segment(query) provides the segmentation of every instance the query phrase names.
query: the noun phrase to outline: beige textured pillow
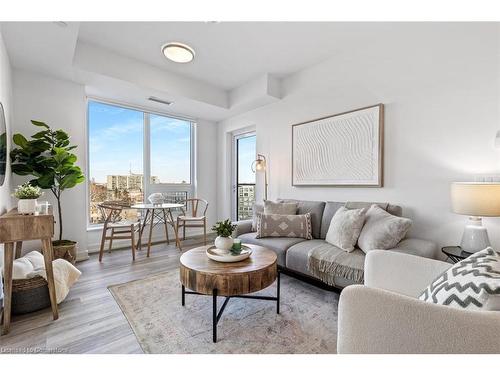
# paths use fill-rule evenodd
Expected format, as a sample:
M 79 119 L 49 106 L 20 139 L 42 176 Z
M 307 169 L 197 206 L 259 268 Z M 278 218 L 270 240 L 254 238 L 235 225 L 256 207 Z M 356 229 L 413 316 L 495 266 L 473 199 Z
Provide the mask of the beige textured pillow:
M 364 208 L 358 209 L 348 209 L 344 207 L 340 207 L 333 216 L 326 236 L 325 241 L 347 252 L 352 252 L 360 234 L 364 223 L 366 210 Z
M 265 199 L 264 204 L 264 214 L 268 214 L 291 215 L 295 215 L 297 212 L 297 208 L 298 204 L 295 202 L 273 202 Z
M 358 247 L 366 253 L 372 250 L 378 249 L 381 250 L 385 250 L 393 248 L 404 238 L 412 223 L 411 219 L 394 216 L 390 214 L 378 206 L 376 205 L 372 205 L 366 214 L 365 222 L 358 239 Z
M 308 213 L 303 215 L 289 215 L 267 214 L 258 214 L 257 219 L 257 233 L 256 238 L 275 237 L 284 237 L 297 238 L 312 239 L 312 234 L 311 215 Z

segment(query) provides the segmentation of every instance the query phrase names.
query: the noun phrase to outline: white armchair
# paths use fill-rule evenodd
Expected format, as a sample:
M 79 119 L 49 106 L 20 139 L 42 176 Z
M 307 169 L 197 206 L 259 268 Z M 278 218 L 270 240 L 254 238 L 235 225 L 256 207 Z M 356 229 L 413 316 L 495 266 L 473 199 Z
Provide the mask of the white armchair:
M 438 305 L 418 300 L 418 296 L 434 279 L 451 266 L 451 264 L 416 256 L 388 251 L 371 251 L 365 258 L 365 285 L 355 285 L 345 288 L 341 294 L 339 304 L 337 352 L 345 353 L 500 353 L 500 312 L 483 312 L 463 310 L 451 307 Z

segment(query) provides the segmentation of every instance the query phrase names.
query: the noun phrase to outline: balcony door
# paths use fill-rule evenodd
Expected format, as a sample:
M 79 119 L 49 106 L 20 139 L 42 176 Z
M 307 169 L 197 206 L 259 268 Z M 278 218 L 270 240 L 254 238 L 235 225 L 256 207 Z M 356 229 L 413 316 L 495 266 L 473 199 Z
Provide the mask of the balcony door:
M 233 188 L 233 214 L 235 219 L 242 220 L 251 218 L 253 213 L 253 205 L 255 201 L 255 172 L 252 171 L 252 164 L 256 157 L 256 136 L 255 131 L 234 136 L 234 160 L 235 170 Z

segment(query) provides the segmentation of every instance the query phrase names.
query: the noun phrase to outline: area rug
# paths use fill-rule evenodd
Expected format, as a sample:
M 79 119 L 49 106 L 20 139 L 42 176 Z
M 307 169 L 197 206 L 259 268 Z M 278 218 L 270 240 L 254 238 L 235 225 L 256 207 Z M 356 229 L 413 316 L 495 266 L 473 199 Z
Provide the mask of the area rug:
M 280 315 L 276 314 L 276 303 L 272 301 L 237 299 L 230 300 L 218 324 L 218 343 L 212 343 L 212 296 L 186 295 L 186 306 L 181 306 L 181 290 L 178 271 L 169 271 L 148 278 L 108 287 L 129 322 L 142 348 L 145 353 L 237 353 L 241 354 L 314 353 L 336 353 L 336 347 L 338 294 L 320 289 L 285 275 L 281 276 L 281 296 Z M 277 286 L 274 284 L 264 290 L 254 294 L 275 295 Z M 218 307 L 222 305 L 225 297 L 220 297 Z

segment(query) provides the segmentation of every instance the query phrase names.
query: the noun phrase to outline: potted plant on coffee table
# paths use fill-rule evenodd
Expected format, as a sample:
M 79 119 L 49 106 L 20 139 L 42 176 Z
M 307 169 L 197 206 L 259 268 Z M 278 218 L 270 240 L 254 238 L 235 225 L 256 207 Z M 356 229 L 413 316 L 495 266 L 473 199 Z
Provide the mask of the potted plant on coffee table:
M 217 236 L 215 240 L 215 247 L 223 252 L 228 254 L 233 244 L 233 240 L 231 236 L 234 230 L 236 229 L 237 225 L 233 225 L 229 219 L 224 220 L 226 221 L 220 221 L 213 225 L 212 230 L 216 232 Z
M 42 129 L 36 133 L 28 141 L 22 134 L 14 134 L 13 141 L 18 147 L 13 149 L 10 154 L 12 162 L 12 170 L 15 174 L 35 177 L 29 183 L 33 186 L 51 190 L 57 202 L 59 237 L 53 244 L 55 257 L 62 257 L 74 263 L 76 259 L 76 242 L 69 240 L 63 239 L 63 225 L 61 205 L 61 196 L 64 191 L 71 188 L 84 181 L 84 176 L 80 168 L 75 165 L 77 159 L 76 155 L 70 152 L 78 146 L 71 145 L 68 134 L 62 130 L 53 130 L 46 123 L 32 120 L 33 125 Z

